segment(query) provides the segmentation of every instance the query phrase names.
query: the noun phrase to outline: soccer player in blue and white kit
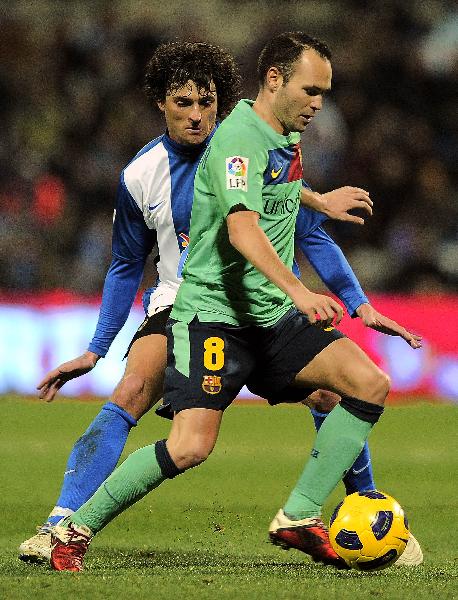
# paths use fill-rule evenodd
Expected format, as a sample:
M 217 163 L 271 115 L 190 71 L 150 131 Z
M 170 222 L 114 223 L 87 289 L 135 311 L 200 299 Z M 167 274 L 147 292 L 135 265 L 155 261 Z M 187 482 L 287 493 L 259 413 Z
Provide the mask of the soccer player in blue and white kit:
M 216 119 L 229 112 L 238 96 L 240 80 L 233 59 L 219 48 L 207 44 L 173 43 L 159 46 L 149 63 L 146 79 L 149 96 L 165 115 L 167 132 L 146 145 L 123 170 L 119 183 L 113 231 L 113 258 L 107 274 L 96 332 L 86 352 L 47 374 L 39 385 L 41 399 L 51 401 L 65 382 L 90 371 L 107 352 L 115 337 L 125 323 L 139 286 L 148 254 L 154 253 L 159 276 L 156 286 L 144 295 L 146 318 L 129 346 L 125 373 L 111 397 L 74 447 L 69 458 L 60 495 L 45 524 L 39 528 L 38 533 L 20 546 L 20 558 L 31 563 L 50 558 L 50 528 L 82 505 L 115 468 L 131 428 L 161 398 L 166 358 L 165 324 L 181 280 L 180 271 L 186 255 L 195 170 L 216 126 Z M 345 187 L 320 196 L 304 187 L 303 193 L 317 212 L 301 208 L 297 220 L 296 239 L 300 248 L 329 288 L 341 299 L 352 316 L 359 316 L 366 325 L 409 339 L 409 332 L 376 311 L 370 304 L 339 248 L 320 226 L 327 217 L 362 223 L 362 219 L 348 214 L 347 210 L 360 206 L 370 212 L 370 201 L 366 192 L 357 188 Z M 367 443 L 353 468 L 344 479 L 347 493 L 375 489 Z M 330 410 L 339 397 L 319 390 L 305 402 Z M 317 428 L 325 417 L 325 413 L 314 412 Z

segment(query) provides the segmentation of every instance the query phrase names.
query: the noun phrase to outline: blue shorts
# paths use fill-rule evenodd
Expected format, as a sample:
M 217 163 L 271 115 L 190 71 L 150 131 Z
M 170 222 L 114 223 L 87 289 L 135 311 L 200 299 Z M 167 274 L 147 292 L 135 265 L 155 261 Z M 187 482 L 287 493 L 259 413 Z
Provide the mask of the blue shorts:
M 153 334 L 166 336 L 166 324 L 172 309 L 172 305 L 150 316 L 146 316 L 144 320 L 137 330 L 132 339 L 123 358 L 125 359 L 128 355 L 134 343 L 139 339 Z
M 262 327 L 255 325 L 235 326 L 220 322 L 199 322 L 197 315 L 189 324 L 169 318 L 166 326 L 167 342 L 167 364 L 165 380 L 164 402 L 170 403 L 174 412 L 196 407 L 223 410 L 228 407 L 237 396 L 245 384 L 252 393 L 265 398 L 272 404 L 300 401 L 309 395 L 313 389 L 301 389 L 292 385 L 297 374 L 318 354 L 332 342 L 345 336 L 334 328 L 323 329 L 316 325 L 311 325 L 307 317 L 293 308 L 271 327 Z

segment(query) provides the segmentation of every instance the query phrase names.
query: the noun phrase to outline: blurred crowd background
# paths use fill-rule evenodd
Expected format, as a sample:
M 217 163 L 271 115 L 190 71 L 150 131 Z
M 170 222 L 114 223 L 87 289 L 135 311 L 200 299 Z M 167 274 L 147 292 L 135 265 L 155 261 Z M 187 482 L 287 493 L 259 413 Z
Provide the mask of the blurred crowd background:
M 456 291 L 458 280 L 458 101 L 458 12 L 455 2 L 442 0 L 379 1 L 349 0 L 249 2 L 215 0 L 193 3 L 170 0 L 166 2 L 125 0 L 97 1 L 17 1 L 4 4 L 0 18 L 0 290 L 34 291 L 62 288 L 85 294 L 99 293 L 111 256 L 111 219 L 119 171 L 144 144 L 164 131 L 160 114 L 148 104 L 141 89 L 144 65 L 159 42 L 174 40 L 208 41 L 223 45 L 236 56 L 244 77 L 244 97 L 256 96 L 256 57 L 271 35 L 288 30 L 302 30 L 327 41 L 333 52 L 333 89 L 320 115 L 303 135 L 304 178 L 321 193 L 346 184 L 367 188 L 375 204 L 374 216 L 363 227 L 332 223 L 328 229 L 341 246 L 367 290 L 432 293 Z M 317 289 L 319 283 L 305 265 L 304 278 Z

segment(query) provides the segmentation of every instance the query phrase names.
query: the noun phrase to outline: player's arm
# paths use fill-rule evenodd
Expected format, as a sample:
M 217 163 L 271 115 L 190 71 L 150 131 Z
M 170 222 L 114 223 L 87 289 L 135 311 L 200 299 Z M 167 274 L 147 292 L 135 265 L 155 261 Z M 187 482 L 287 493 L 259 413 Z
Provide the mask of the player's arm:
M 351 222 L 359 224 L 364 224 L 364 218 L 348 213 L 351 209 L 361 209 L 371 216 L 373 203 L 367 191 L 356 187 L 346 186 L 329 192 L 321 194 L 305 187 L 302 188 L 300 200 L 302 205 L 324 214 L 329 218 L 335 220 Z
M 327 296 L 314 293 L 307 289 L 293 273 L 282 262 L 268 238 L 258 223 L 259 213 L 247 209 L 242 205 L 234 206 L 226 218 L 230 243 L 258 270 L 290 297 L 299 310 L 307 315 L 311 323 L 315 323 L 318 315 L 322 324 L 326 326 L 334 322 L 339 323 L 343 315 L 343 308 L 336 302 Z
M 385 316 L 373 307 L 364 293 L 358 280 L 341 249 L 334 241 L 322 228 L 318 227 L 307 235 L 300 236 L 296 229 L 296 240 L 297 244 L 327 287 L 332 292 L 343 302 L 350 315 L 360 317 L 365 326 L 389 335 L 400 336 L 413 348 L 421 348 L 421 336 L 411 333 L 401 325 Z
M 103 290 L 102 301 L 95 333 L 87 351 L 75 358 L 62 364 L 47 373 L 37 386 L 39 397 L 49 402 L 53 400 L 58 390 L 68 381 L 85 374 L 94 368 L 98 360 L 106 355 L 111 344 L 125 323 L 129 314 L 141 281 L 146 259 L 155 242 L 155 234 L 147 228 L 140 210 L 128 193 L 122 181 L 118 189 L 116 209 L 113 227 L 112 250 L 112 260 L 106 276 Z

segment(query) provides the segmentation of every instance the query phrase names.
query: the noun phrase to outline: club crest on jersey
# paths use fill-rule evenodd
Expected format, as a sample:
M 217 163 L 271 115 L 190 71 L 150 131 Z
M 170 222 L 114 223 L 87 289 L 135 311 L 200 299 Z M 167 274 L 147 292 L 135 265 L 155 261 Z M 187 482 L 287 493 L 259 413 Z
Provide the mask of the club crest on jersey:
M 181 245 L 183 249 L 187 247 L 189 244 L 189 236 L 184 233 L 180 233 L 179 232 L 178 237 L 181 243 Z
M 222 386 L 221 381 L 221 377 L 212 375 L 204 375 L 203 377 L 202 388 L 206 393 L 211 394 L 218 394 L 221 390 Z
M 247 183 L 247 175 L 249 159 L 245 157 L 235 156 L 226 158 L 226 186 L 228 190 L 238 190 L 246 192 L 248 188 Z

